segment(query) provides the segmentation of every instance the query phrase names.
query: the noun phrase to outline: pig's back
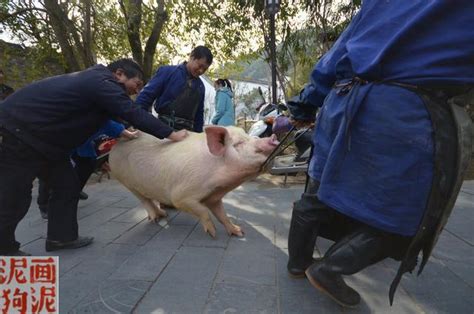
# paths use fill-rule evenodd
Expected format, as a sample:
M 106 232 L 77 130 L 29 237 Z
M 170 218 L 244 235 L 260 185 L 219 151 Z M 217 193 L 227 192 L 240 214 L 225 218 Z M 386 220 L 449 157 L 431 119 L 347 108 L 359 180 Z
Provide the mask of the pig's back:
M 141 131 L 139 138 L 131 141 L 122 141 L 116 144 L 112 150 L 109 159 L 113 176 L 128 188 L 136 191 L 147 197 L 171 205 L 171 196 L 178 189 L 184 189 L 192 191 L 201 185 L 203 178 L 195 174 L 197 166 L 208 163 L 208 159 L 213 157 L 208 152 L 205 140 L 202 134 L 191 133 L 186 140 L 179 142 L 172 142 L 168 140 L 160 140 Z

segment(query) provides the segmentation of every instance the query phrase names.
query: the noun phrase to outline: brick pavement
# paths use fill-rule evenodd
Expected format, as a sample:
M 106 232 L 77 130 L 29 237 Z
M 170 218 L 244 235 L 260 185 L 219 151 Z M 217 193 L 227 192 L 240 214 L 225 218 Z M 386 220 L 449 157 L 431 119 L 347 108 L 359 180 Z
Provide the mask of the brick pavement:
M 343 309 L 311 287 L 307 281 L 291 279 L 286 275 L 287 247 L 287 236 L 291 214 L 291 203 L 297 199 L 303 188 L 302 184 L 292 184 L 284 188 L 261 180 L 246 183 L 224 198 L 227 211 L 245 230 L 245 238 L 228 237 L 221 225 L 217 226 L 217 239 L 207 236 L 195 219 L 189 215 L 170 210 L 168 219 L 156 224 L 147 221 L 145 210 L 140 208 L 137 200 L 116 181 L 108 180 L 101 183 L 86 186 L 90 198 L 80 202 L 79 214 L 80 234 L 95 236 L 94 244 L 83 249 L 52 252 L 60 257 L 60 313 L 312 313 L 474 313 L 474 213 L 474 181 L 465 181 L 454 211 L 423 274 L 418 278 L 414 275 L 405 275 L 397 292 L 394 305 L 388 306 L 388 289 L 398 264 L 388 259 L 351 277 L 348 282 L 360 292 L 363 300 L 358 309 Z M 40 217 L 34 198 L 29 212 L 17 230 L 17 238 L 22 242 L 24 250 L 37 255 L 48 255 L 44 250 L 46 223 Z M 326 249 L 330 243 L 318 239 L 317 251 Z

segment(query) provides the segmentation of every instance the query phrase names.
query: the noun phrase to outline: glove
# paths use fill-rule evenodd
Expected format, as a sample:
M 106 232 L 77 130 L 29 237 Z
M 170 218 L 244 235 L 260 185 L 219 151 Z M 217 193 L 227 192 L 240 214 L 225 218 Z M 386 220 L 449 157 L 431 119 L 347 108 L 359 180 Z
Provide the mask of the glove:
M 315 119 L 317 108 L 305 102 L 302 98 L 300 93 L 299 95 L 292 98 L 287 102 L 287 106 L 290 112 L 290 117 L 294 120 L 298 121 L 302 121 L 313 122 Z

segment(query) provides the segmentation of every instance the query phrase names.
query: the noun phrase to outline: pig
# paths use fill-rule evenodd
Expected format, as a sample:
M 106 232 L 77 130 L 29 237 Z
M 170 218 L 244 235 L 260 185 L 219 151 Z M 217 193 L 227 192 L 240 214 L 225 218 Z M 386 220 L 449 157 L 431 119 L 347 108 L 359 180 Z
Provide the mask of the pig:
M 155 221 L 168 215 L 161 207 L 173 207 L 196 216 L 207 233 L 213 237 L 217 236 L 215 226 L 209 214 L 209 210 L 225 228 L 229 235 L 243 236 L 243 231 L 239 226 L 232 223 L 224 209 L 222 199 L 228 192 L 234 189 L 244 182 L 259 175 L 262 164 L 278 144 L 275 135 L 265 138 L 254 138 L 247 135 L 243 129 L 234 127 L 207 126 L 202 133 L 190 132 L 187 138 L 179 142 L 158 139 L 145 133 L 140 133 L 137 140 L 118 142 L 111 151 L 109 161 L 112 175 L 134 194 L 141 202 L 147 211 L 149 219 Z

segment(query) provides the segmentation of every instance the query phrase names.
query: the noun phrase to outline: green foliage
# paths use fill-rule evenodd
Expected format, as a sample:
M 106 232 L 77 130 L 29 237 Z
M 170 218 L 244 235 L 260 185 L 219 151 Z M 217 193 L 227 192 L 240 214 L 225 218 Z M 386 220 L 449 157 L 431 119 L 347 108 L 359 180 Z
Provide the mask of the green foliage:
M 194 46 L 201 44 L 209 46 L 215 56 L 215 61 L 209 72 L 211 76 L 230 77 L 253 75 L 249 72 L 264 73 L 269 69 L 269 49 L 268 16 L 266 16 L 263 0 L 169 0 L 164 2 L 167 19 L 161 32 L 154 56 L 154 68 L 162 64 L 175 63 L 185 60 Z M 348 23 L 355 11 L 360 5 L 360 1 L 300 0 L 282 1 L 280 10 L 276 17 L 277 62 L 280 82 L 285 87 L 288 97 L 298 91 L 307 80 L 313 66 L 319 57 L 326 51 Z M 58 39 L 50 24 L 49 16 L 42 5 L 43 1 L 18 0 L 14 1 L 0 0 L 0 22 L 9 29 L 16 39 L 28 45 L 37 46 L 37 53 L 47 57 L 58 51 L 63 54 L 60 59 L 62 64 L 66 63 L 64 52 L 60 48 Z M 99 62 L 105 62 L 125 56 L 131 57 L 132 53 L 127 31 L 129 26 L 117 0 L 92 0 L 91 28 L 93 40 L 90 50 Z M 73 43 L 75 53 L 80 54 L 82 49 L 83 31 L 86 26 L 84 8 L 86 1 L 72 0 L 61 0 L 61 7 L 74 27 L 69 34 L 76 34 L 77 38 L 70 37 L 69 42 Z M 139 28 L 140 43 L 144 49 L 156 19 L 157 0 L 150 0 L 142 2 Z M 260 63 L 251 71 L 244 71 L 253 60 L 263 58 L 268 65 Z M 126 6 L 130 0 L 122 0 Z M 40 61 L 40 57 L 33 59 Z

